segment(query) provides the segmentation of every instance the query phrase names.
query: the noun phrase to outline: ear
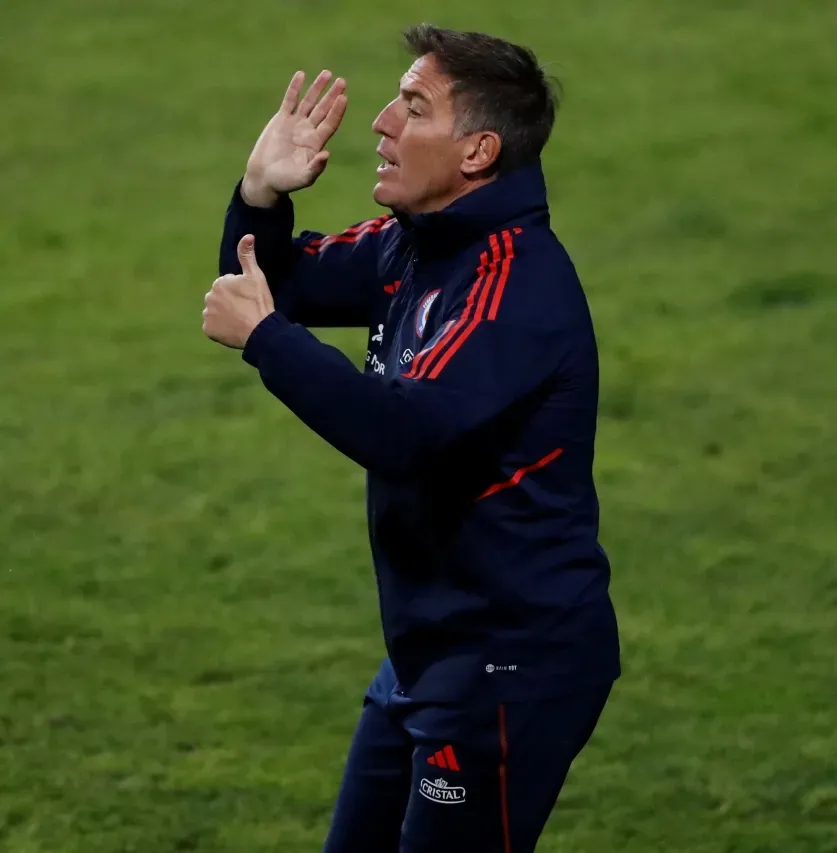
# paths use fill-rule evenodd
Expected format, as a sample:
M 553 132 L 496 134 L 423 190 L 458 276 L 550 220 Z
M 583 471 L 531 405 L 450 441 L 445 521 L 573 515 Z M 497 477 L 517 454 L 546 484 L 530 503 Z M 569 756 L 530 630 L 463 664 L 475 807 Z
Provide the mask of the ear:
M 502 145 L 499 135 L 491 130 L 472 134 L 465 149 L 461 170 L 465 175 L 473 175 L 488 170 L 496 161 L 499 157 Z

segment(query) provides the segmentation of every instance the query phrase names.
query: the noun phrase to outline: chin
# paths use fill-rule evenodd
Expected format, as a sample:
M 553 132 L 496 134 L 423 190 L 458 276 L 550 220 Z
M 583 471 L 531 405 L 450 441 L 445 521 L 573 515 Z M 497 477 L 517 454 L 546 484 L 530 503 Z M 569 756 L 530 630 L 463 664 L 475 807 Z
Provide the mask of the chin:
M 385 207 L 392 208 L 397 205 L 397 199 L 396 194 L 391 191 L 392 190 L 381 183 L 383 182 L 378 182 L 375 186 L 372 193 L 374 201 L 378 204 Z

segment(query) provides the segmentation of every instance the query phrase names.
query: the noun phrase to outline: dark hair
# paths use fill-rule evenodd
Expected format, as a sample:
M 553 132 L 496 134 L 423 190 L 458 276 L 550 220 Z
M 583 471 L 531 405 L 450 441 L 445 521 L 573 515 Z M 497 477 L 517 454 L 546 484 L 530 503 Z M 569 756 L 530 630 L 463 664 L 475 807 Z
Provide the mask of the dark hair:
M 416 58 L 429 54 L 434 56 L 441 70 L 453 81 L 452 95 L 457 116 L 455 131 L 459 136 L 482 131 L 495 131 L 501 138 L 502 148 L 494 169 L 502 173 L 537 162 L 550 137 L 560 102 L 561 88 L 557 80 L 547 77 L 531 50 L 482 33 L 453 31 L 423 23 L 409 28 L 403 33 L 406 44 Z

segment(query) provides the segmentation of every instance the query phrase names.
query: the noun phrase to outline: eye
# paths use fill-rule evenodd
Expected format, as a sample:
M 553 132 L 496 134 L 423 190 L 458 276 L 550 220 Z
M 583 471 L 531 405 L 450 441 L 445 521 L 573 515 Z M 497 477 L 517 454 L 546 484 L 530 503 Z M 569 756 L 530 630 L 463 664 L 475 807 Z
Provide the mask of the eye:
M 412 117 L 416 117 L 421 115 L 420 112 L 411 106 L 409 106 L 407 111 L 408 115 Z

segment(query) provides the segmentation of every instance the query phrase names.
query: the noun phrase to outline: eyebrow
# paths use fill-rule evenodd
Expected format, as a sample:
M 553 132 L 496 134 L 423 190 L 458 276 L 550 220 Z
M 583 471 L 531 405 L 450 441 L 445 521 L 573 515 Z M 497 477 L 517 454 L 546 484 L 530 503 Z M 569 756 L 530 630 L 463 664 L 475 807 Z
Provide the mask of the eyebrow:
M 417 89 L 401 86 L 400 91 L 401 95 L 410 98 L 417 98 L 429 103 L 431 102 L 428 97 Z

